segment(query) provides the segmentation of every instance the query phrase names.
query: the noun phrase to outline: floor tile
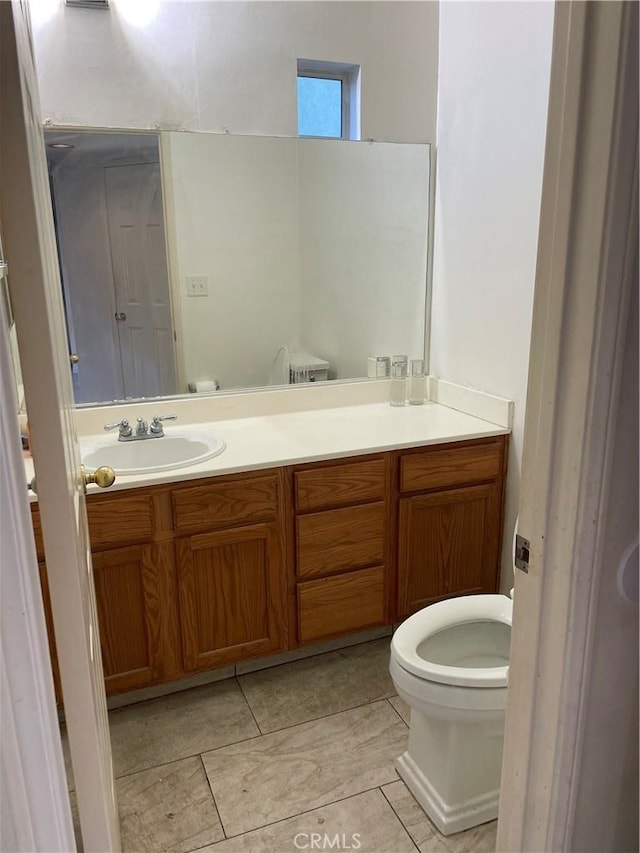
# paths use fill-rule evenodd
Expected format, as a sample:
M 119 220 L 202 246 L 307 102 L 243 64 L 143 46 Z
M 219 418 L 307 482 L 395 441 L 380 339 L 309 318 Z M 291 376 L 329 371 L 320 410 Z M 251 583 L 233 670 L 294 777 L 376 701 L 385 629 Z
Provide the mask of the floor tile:
M 491 853 L 495 852 L 497 821 L 493 821 L 471 829 L 445 837 L 441 835 L 418 804 L 401 779 L 382 787 L 382 791 L 405 827 L 422 853 Z
M 388 668 L 389 654 L 389 638 L 378 640 L 300 660 L 238 677 L 241 687 L 263 734 L 344 710 L 395 694 Z
M 225 832 L 228 836 L 241 834 L 265 825 L 396 780 L 394 761 L 407 748 L 408 730 L 387 701 L 381 701 L 263 736 L 247 742 L 225 747 L 202 756 Z
M 315 849 L 357 849 L 362 853 L 415 853 L 415 846 L 379 789 L 375 789 L 305 813 L 209 846 L 198 853 L 297 853 L 301 850 L 311 849 L 311 841 L 319 838 Z M 340 847 L 335 843 L 336 835 L 339 839 Z
M 111 711 L 109 715 L 114 771 L 116 777 L 170 762 L 260 734 L 235 678 Z
M 398 713 L 406 723 L 408 726 L 410 723 L 410 716 L 411 710 L 409 705 L 402 699 L 398 696 L 391 697 L 389 700 L 392 705 Z
M 199 757 L 193 757 L 141 772 L 117 780 L 117 794 L 121 826 L 122 846 L 124 853 L 162 853 L 166 851 L 186 853 L 219 840 L 224 836 L 206 777 Z

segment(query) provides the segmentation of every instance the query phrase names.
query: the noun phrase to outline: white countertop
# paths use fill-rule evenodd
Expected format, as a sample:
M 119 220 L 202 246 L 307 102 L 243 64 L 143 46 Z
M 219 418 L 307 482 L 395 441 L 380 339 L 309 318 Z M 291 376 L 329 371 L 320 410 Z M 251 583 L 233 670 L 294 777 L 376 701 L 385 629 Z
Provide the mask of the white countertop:
M 487 437 L 509 433 L 510 429 L 430 401 L 422 406 L 391 407 L 388 402 L 224 420 L 216 422 L 165 427 L 165 433 L 170 436 L 172 430 L 189 431 L 195 435 L 212 432 L 225 440 L 226 448 L 222 454 L 198 464 L 165 471 L 131 475 L 119 475 L 110 491 L 297 464 L 449 442 Z M 81 444 L 118 440 L 102 435 L 82 436 Z M 30 458 L 27 462 L 27 477 L 33 476 Z M 95 486 L 89 486 L 89 493 L 101 491 Z

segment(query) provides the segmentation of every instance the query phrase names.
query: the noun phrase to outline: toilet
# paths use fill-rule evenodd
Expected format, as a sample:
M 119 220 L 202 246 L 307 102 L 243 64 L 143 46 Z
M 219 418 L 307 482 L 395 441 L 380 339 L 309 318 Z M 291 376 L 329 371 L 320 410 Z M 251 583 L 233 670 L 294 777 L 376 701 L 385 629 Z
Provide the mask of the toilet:
M 391 644 L 390 671 L 397 693 L 411 708 L 408 750 L 396 760 L 396 769 L 418 802 L 442 834 L 449 835 L 497 818 L 499 797 L 513 602 L 507 595 L 480 594 L 454 598 L 433 604 L 410 616 L 394 633 Z

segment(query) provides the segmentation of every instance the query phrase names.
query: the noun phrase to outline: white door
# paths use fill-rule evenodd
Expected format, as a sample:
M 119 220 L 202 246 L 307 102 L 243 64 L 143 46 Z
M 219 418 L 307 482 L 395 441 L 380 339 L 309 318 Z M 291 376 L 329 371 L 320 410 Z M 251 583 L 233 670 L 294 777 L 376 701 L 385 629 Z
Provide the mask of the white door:
M 64 316 L 32 48 L 27 3 L 21 0 L 1 4 L 2 92 L 2 117 L 1 128 L 2 178 L 1 213 L 6 254 L 11 270 L 10 283 L 32 439 L 54 624 L 71 753 L 84 846 L 86 851 L 118 851 L 120 844 L 92 570 L 78 446 L 74 423 L 74 408 Z
M 164 396 L 176 393 L 173 331 L 166 255 L 160 170 L 158 163 L 108 167 L 104 168 L 108 222 L 115 290 L 116 318 L 119 336 L 125 397 Z
M 497 851 L 589 851 L 638 849 L 637 799 L 638 747 L 637 665 L 638 605 L 624 599 L 620 575 L 634 568 L 623 557 L 638 539 L 637 300 L 630 297 L 638 282 L 638 3 L 557 3 L 556 7 L 549 116 L 535 291 L 520 505 L 519 532 L 530 541 L 528 573 L 516 571 L 511 657 L 497 842 Z

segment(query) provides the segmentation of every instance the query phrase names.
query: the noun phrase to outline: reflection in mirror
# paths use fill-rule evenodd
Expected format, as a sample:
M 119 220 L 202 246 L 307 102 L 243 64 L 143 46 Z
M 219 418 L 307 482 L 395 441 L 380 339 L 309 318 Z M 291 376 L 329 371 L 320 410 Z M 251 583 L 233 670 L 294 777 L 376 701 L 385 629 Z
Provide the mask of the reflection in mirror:
M 19 420 L 19 426 L 22 438 L 23 447 L 27 447 L 27 423 L 23 384 L 19 354 L 17 336 L 9 292 L 8 266 L 4 259 L 1 237 L 0 234 L 0 331 L 7 337 L 15 386 L 17 406 L 16 414 Z
M 47 149 L 76 401 L 85 402 L 174 394 L 178 391 L 175 373 L 174 343 L 164 230 L 158 135 L 94 133 L 47 134 Z
M 429 145 L 174 132 L 157 135 L 137 133 L 49 132 L 46 136 L 71 352 L 79 357 L 73 367 L 77 403 L 82 403 L 292 383 L 367 377 L 368 359 L 402 352 L 421 358 L 424 352 L 429 181 Z

